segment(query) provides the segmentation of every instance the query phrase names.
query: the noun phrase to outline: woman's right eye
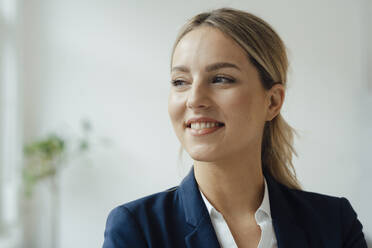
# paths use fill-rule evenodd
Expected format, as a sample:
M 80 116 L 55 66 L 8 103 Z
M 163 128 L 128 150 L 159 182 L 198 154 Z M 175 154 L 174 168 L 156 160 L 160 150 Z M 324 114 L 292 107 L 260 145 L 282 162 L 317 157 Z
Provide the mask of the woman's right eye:
M 176 86 L 183 85 L 184 82 L 185 84 L 185 81 L 181 80 L 174 80 L 171 82 L 173 86 Z

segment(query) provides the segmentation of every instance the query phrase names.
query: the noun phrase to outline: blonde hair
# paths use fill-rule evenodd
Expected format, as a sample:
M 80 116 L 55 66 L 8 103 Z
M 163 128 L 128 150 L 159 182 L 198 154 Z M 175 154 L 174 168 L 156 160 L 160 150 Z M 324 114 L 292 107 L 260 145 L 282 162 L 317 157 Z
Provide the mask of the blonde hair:
M 211 26 L 218 29 L 229 36 L 243 48 L 247 53 L 248 58 L 258 71 L 264 88 L 268 91 L 274 84 L 281 83 L 286 89 L 288 62 L 285 45 L 279 36 L 268 23 L 253 14 L 230 8 L 221 8 L 208 12 L 200 13 L 189 20 L 181 29 L 174 44 L 172 51 L 172 56 L 177 45 L 184 35 L 196 28 L 202 26 Z M 265 123 L 262 139 L 262 149 L 261 153 L 262 169 L 266 169 L 277 181 L 292 189 L 302 189 L 297 179 L 295 169 L 292 162 L 292 154 L 298 155 L 293 146 L 293 142 L 294 134 L 298 133 L 286 122 L 280 113 L 275 118 Z M 183 149 L 181 145 L 180 151 L 181 157 Z

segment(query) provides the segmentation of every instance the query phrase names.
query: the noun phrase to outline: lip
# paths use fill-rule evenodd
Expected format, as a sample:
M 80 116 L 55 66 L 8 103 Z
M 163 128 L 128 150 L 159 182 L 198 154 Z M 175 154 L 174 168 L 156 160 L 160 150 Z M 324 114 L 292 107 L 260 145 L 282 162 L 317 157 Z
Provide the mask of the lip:
M 224 126 L 219 126 L 217 127 L 209 128 L 201 130 L 194 130 L 190 128 L 187 128 L 187 132 L 193 136 L 197 136 L 196 137 L 208 135 L 217 132 L 219 132 L 217 131 L 224 128 Z
M 185 124 L 186 127 L 190 125 L 191 123 L 200 122 L 216 122 L 221 123 L 225 124 L 224 123 L 219 121 L 212 118 L 206 117 L 193 117 L 195 118 L 190 118 Z

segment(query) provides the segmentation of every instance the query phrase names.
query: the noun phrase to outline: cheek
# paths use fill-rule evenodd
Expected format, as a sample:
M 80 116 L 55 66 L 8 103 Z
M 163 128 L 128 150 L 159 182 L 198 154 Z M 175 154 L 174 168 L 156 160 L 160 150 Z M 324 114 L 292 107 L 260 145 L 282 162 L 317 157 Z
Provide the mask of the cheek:
M 253 128 L 259 127 L 261 125 L 263 113 L 263 102 L 260 96 L 254 93 L 241 91 L 234 96 L 229 103 L 227 108 L 228 112 L 227 112 L 230 116 L 234 123 L 233 123 L 235 127 L 242 127 L 246 128 L 248 125 Z
M 168 103 L 168 113 L 169 115 L 173 125 L 175 126 L 179 124 L 182 125 L 183 118 L 183 114 L 185 109 L 184 106 L 184 102 L 182 98 L 183 97 L 178 96 L 173 93 L 171 93 L 169 94 Z

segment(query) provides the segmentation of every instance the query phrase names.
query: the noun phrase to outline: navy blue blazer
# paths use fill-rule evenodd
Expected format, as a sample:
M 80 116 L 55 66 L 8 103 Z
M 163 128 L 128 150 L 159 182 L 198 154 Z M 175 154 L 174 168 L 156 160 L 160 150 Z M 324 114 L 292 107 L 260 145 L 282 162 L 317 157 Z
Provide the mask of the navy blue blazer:
M 190 171 L 179 186 L 126 203 L 113 209 L 108 216 L 104 236 L 103 248 L 140 248 L 144 247 L 161 248 L 171 247 L 176 248 L 216 248 L 220 246 L 207 209 L 200 194 L 194 175 L 193 165 Z M 278 182 L 264 170 L 264 175 L 267 181 L 272 219 L 277 240 L 278 248 L 322 248 L 351 247 L 366 248 L 367 244 L 362 229 L 362 225 L 358 219 L 356 213 L 347 199 L 343 197 L 335 197 L 316 193 L 290 189 Z

